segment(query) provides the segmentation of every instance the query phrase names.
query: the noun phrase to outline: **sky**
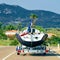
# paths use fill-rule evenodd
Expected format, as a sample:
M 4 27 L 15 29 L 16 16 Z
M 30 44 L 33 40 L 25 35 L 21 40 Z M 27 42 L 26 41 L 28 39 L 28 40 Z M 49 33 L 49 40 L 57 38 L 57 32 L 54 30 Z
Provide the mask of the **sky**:
M 60 14 L 60 0 L 0 0 L 0 4 L 4 3 L 12 5 L 18 5 L 26 9 L 31 10 L 44 10 L 54 12 Z

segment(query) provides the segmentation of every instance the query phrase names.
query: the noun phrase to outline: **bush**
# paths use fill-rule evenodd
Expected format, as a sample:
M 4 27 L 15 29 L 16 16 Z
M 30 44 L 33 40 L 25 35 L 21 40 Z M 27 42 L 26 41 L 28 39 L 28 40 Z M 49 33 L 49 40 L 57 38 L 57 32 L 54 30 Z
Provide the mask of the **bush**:
M 45 29 L 43 27 L 39 26 L 35 26 L 35 28 L 41 31 L 45 32 Z
M 10 45 L 15 46 L 19 44 L 18 40 L 12 40 L 12 43 L 11 41 Z
M 47 43 L 53 44 L 56 45 L 59 43 L 60 43 L 60 38 L 56 36 L 52 36 L 51 38 L 47 39 Z
M 4 31 L 0 29 L 0 39 L 3 39 L 7 40 L 7 36 L 5 35 Z

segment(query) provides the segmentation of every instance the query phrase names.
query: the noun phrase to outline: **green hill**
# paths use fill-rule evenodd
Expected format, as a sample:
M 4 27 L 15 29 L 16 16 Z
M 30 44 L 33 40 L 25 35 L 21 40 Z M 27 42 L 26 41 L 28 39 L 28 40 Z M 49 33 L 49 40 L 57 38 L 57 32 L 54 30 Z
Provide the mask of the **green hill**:
M 55 13 L 53 12 L 41 10 L 28 10 L 16 5 L 10 5 L 4 4 L 0 4 L 0 22 L 1 22 L 5 25 L 10 23 L 15 24 L 19 23 L 20 21 L 24 27 L 25 26 L 26 26 L 27 23 L 30 22 L 30 18 L 29 17 L 31 13 L 36 14 L 38 17 L 36 24 L 37 25 L 42 26 L 46 28 L 52 27 L 56 28 L 54 27 L 60 27 L 60 14 Z

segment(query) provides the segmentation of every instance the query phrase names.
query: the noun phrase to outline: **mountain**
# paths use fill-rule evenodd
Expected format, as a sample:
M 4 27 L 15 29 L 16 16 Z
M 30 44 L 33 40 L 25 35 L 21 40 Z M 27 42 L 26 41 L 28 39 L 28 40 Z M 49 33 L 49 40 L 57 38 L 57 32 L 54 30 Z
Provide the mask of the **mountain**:
M 53 12 L 41 10 L 28 10 L 16 5 L 0 4 L 0 22 L 4 23 L 2 24 L 7 24 L 11 23 L 16 24 L 20 22 L 21 22 L 23 26 L 25 26 L 30 23 L 27 22 L 30 22 L 30 18 L 29 17 L 32 13 L 37 15 L 38 17 L 37 22 L 36 20 L 36 25 L 42 26 L 46 28 L 50 28 L 51 27 L 56 28 L 56 27 L 60 28 L 60 14 L 55 13 Z

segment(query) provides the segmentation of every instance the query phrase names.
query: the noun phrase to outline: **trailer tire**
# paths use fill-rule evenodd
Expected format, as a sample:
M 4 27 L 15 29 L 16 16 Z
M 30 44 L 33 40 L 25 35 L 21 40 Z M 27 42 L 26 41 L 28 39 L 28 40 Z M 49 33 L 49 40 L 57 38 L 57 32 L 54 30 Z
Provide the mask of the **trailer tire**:
M 43 55 L 46 55 L 46 53 L 43 53 Z
M 17 55 L 20 55 L 20 53 L 17 53 Z

